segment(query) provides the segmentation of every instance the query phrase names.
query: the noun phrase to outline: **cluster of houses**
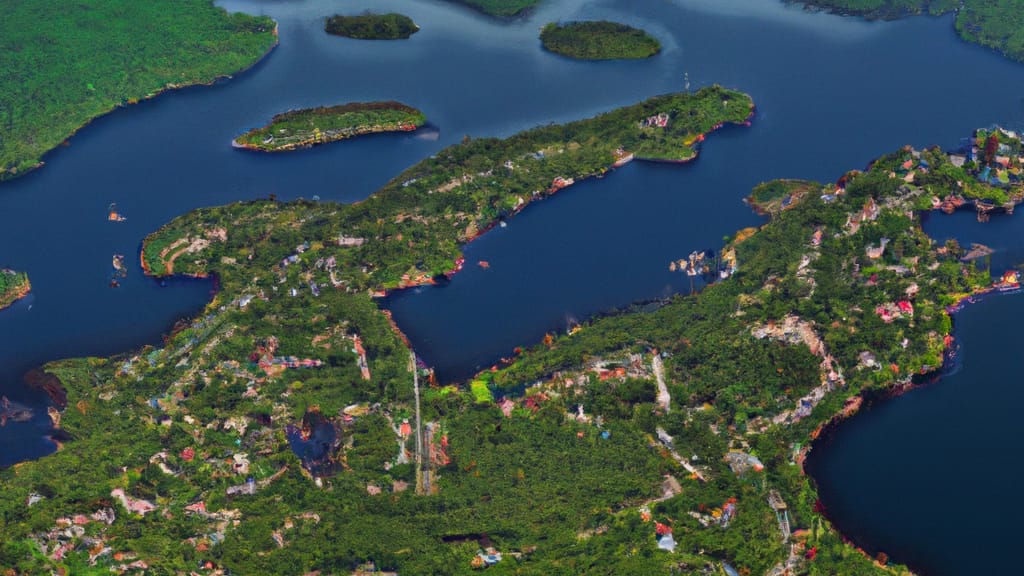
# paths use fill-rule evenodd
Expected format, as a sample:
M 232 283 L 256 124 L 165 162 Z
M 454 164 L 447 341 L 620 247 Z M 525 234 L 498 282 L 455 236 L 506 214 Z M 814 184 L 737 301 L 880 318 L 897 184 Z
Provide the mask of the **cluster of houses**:
M 876 307 L 875 312 L 886 324 L 891 323 L 895 320 L 905 317 L 912 317 L 914 313 L 913 304 L 907 300 L 901 300 L 896 302 L 891 302 L 880 305 Z
M 667 127 L 670 118 L 667 113 L 659 113 L 659 114 L 650 116 L 640 121 L 641 128 L 653 128 L 651 127 L 663 128 Z
M 673 530 L 670 525 L 655 521 L 654 524 L 655 538 L 660 549 L 670 552 L 674 552 L 677 544 L 673 536 Z M 640 518 L 643 523 L 651 523 L 653 518 L 648 505 L 644 505 L 639 508 Z
M 101 557 L 110 556 L 112 561 L 122 563 L 111 567 L 111 571 L 121 573 L 131 570 L 144 570 L 148 568 L 143 561 L 124 563 L 134 558 L 133 554 L 113 551 L 103 536 L 86 536 L 86 526 L 92 523 L 111 525 L 116 519 L 115 511 L 111 508 L 102 508 L 90 515 L 80 514 L 56 519 L 54 528 L 46 532 L 34 534 L 32 539 L 44 555 L 53 560 L 59 561 L 65 558 L 72 551 L 87 551 L 89 564 L 94 567 Z M 37 493 L 29 496 L 28 505 L 30 506 L 43 499 Z
M 704 527 L 716 526 L 724 528 L 727 528 L 731 521 L 735 517 L 737 510 L 737 498 L 730 498 L 719 507 L 709 509 L 703 504 L 699 506 L 698 511 L 688 511 L 688 515 L 694 518 Z

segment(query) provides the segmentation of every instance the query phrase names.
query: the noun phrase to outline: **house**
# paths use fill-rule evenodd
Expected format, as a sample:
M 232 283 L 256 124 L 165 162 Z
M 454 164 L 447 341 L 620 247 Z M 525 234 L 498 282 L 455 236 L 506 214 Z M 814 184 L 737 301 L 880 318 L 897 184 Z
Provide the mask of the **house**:
M 874 260 L 881 258 L 884 252 L 886 246 L 890 240 L 887 238 L 882 238 L 878 246 L 870 245 L 865 249 L 867 257 Z
M 507 397 L 501 401 L 498 405 L 505 417 L 511 417 L 512 411 L 515 407 L 515 403 Z
M 674 552 L 676 545 L 672 532 L 672 528 L 669 526 L 655 521 L 655 533 L 658 543 L 658 548 L 670 552 Z
M 489 567 L 498 564 L 502 559 L 502 554 L 492 547 L 489 547 L 483 550 L 479 550 L 473 561 L 473 565 L 479 567 Z
M 812 234 L 811 241 L 812 246 L 820 246 L 823 236 L 823 231 L 819 228 Z
M 338 246 L 345 247 L 356 247 L 361 246 L 365 242 L 365 238 L 355 237 L 351 237 L 343 235 L 339 235 L 337 242 Z

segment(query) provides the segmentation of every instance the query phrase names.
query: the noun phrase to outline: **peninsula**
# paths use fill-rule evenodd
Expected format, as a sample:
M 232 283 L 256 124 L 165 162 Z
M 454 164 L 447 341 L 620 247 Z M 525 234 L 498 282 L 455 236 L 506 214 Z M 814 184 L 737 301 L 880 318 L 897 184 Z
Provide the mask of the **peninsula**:
M 0 143 L 0 181 L 42 165 L 41 156 L 58 145 L 91 120 L 121 106 L 156 95 L 166 89 L 209 83 L 252 66 L 277 44 L 276 24 L 268 18 L 228 13 L 214 6 L 212 0 L 187 0 L 140 2 L 129 0 L 83 0 L 72 7 L 62 4 L 31 0 L 9 4 L 0 25 L 0 69 L 6 81 L 0 81 L 0 124 L 4 130 Z M 132 46 L 130 56 L 124 49 Z
M 397 102 L 374 102 L 370 103 L 351 103 L 342 105 L 290 111 L 274 116 L 268 125 L 249 131 L 232 141 L 234 147 L 263 151 L 286 151 L 376 133 L 404 131 L 413 131 L 425 123 L 426 117 L 418 110 Z
M 813 437 L 831 418 L 857 410 L 859 392 L 904 387 L 910 376 L 938 368 L 951 338 L 950 308 L 967 295 L 1013 287 L 978 262 L 963 262 L 956 244 L 936 245 L 921 231 L 919 211 L 954 196 L 1015 198 L 1021 166 L 1019 137 L 1002 129 L 979 132 L 958 151 L 900 149 L 825 186 L 799 182 L 801 194 L 759 229 L 735 235 L 720 251 L 728 277 L 693 296 L 676 296 L 656 310 L 627 312 L 587 322 L 569 335 L 550 337 L 464 386 L 438 386 L 371 294 L 415 284 L 459 268 L 460 246 L 529 203 L 636 157 L 692 158 L 703 135 L 750 118 L 754 103 L 742 93 L 713 86 L 694 93 L 666 95 L 567 125 L 539 127 L 505 139 L 469 139 L 413 166 L 360 204 L 254 201 L 194 210 L 146 237 L 142 257 L 151 274 L 217 275 L 221 288 L 203 312 L 168 335 L 163 344 L 113 358 L 74 359 L 48 363 L 38 375 L 67 393 L 50 415 L 71 439 L 56 454 L 0 472 L 0 564 L 25 573 L 148 570 L 159 572 L 224 569 L 237 573 L 284 573 L 331 569 L 466 574 L 493 564 L 532 573 L 656 574 L 675 569 L 754 573 L 886 574 L 902 570 L 858 553 L 833 530 L 800 464 Z M 771 198 L 795 195 L 786 183 Z
M 410 168 L 366 201 L 355 204 L 256 201 L 198 210 L 176 219 L 146 239 L 143 257 L 155 275 L 169 270 L 161 260 L 191 246 L 173 264 L 174 273 L 216 274 L 221 288 L 204 311 L 169 335 L 164 343 L 115 358 L 76 359 L 47 364 L 41 377 L 63 384 L 68 398 L 52 415 L 70 439 L 56 454 L 0 472 L 6 490 L 0 498 L 0 564 L 30 573 L 62 568 L 72 573 L 88 569 L 191 571 L 197 564 L 242 573 L 284 573 L 365 564 L 410 573 L 469 573 L 477 563 L 508 562 L 553 574 L 571 557 L 628 572 L 664 563 L 666 557 L 622 556 L 600 529 L 616 510 L 662 495 L 663 474 L 676 468 L 649 446 L 644 430 L 615 413 L 605 419 L 614 432 L 606 441 L 583 424 L 567 420 L 560 401 L 519 400 L 509 419 L 493 404 L 478 405 L 465 389 L 434 386 L 369 292 L 457 266 L 460 244 L 523 205 L 551 193 L 555 178 L 581 178 L 628 160 L 627 149 L 646 149 L 650 155 L 692 159 L 700 136 L 728 123 L 743 124 L 753 111 L 749 96 L 715 86 L 692 94 L 671 94 L 565 126 L 545 126 L 505 139 L 470 139 Z M 601 405 L 626 407 L 611 388 L 594 392 Z M 645 133 L 663 131 L 657 146 L 643 147 Z M 645 549 L 653 549 L 647 534 L 636 534 Z M 661 128 L 649 125 L 660 117 L 668 119 Z
M 379 14 L 367 13 L 353 16 L 335 15 L 328 18 L 325 25 L 325 31 L 330 34 L 356 39 L 388 40 L 401 39 L 407 39 L 420 29 L 408 16 L 396 13 Z
M 622 24 L 606 21 L 586 21 L 561 24 L 551 23 L 545 25 L 540 34 L 540 40 L 544 49 L 568 57 L 587 60 L 631 59 L 648 58 L 660 52 L 661 46 L 659 41 L 642 30 Z
M 16 301 L 29 294 L 31 290 L 31 285 L 27 274 L 7 269 L 0 269 L 0 310 L 11 305 Z

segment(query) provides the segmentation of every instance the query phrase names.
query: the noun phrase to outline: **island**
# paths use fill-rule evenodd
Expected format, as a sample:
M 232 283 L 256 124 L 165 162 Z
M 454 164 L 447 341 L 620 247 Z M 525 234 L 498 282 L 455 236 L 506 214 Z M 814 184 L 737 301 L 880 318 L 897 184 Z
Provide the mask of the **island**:
M 938 369 L 953 337 L 950 314 L 967 298 L 1012 288 L 1012 278 L 978 260 L 965 262 L 956 243 L 937 245 L 920 228 L 920 210 L 940 210 L 945 198 L 962 197 L 961 209 L 1018 195 L 1019 137 L 1002 130 L 979 131 L 958 151 L 900 149 L 830 183 L 781 182 L 767 198 L 796 197 L 761 226 L 727 239 L 703 292 L 596 318 L 565 335 L 553 334 L 458 386 L 439 384 L 374 297 L 390 289 L 427 283 L 462 266 L 462 246 L 498 222 L 586 177 L 615 177 L 614 168 L 636 158 L 691 160 L 707 134 L 750 121 L 754 102 L 742 93 L 715 86 L 691 93 L 665 95 L 581 121 L 537 128 L 506 138 L 469 138 L 404 171 L 365 201 L 349 205 L 326 202 L 256 200 L 193 210 L 146 237 L 141 254 L 149 274 L 216 275 L 220 287 L 204 311 L 178 326 L 162 343 L 110 358 L 71 359 L 48 363 L 38 375 L 66 395 L 51 414 L 68 439 L 57 453 L 0 472 L 0 564 L 27 573 L 214 570 L 248 573 L 393 570 L 403 574 L 468 574 L 492 565 L 498 572 L 654 574 L 670 572 L 888 574 L 887 558 L 862 555 L 836 532 L 800 464 L 824 425 L 856 411 L 863 395 L 895 393 L 911 385 L 910 376 Z
M 745 201 L 758 215 L 775 215 L 791 207 L 807 194 L 817 192 L 820 187 L 818 183 L 806 181 L 781 179 L 763 183 L 755 187 Z
M 490 16 L 505 19 L 524 16 L 541 3 L 541 0 L 448 0 L 472 8 Z
M 328 18 L 325 25 L 325 31 L 330 34 L 356 39 L 390 40 L 399 39 L 407 39 L 420 30 L 409 16 L 396 13 L 378 14 L 367 13 L 353 16 L 335 15 Z
M 208 83 L 251 67 L 277 44 L 276 24 L 270 18 L 228 13 L 210 0 L 188 0 L 140 2 L 129 0 L 83 0 L 70 9 L 67 5 L 33 0 L 11 4 L 0 22 L 0 50 L 3 72 L 10 81 L 0 82 L 0 126 L 4 126 L 0 144 L 0 181 L 42 166 L 42 155 L 52 150 L 93 119 L 124 105 L 132 104 L 171 88 Z M 131 56 L 124 50 L 132 46 Z
M 0 269 L 0 310 L 8 307 L 18 300 L 28 295 L 31 290 L 31 285 L 27 274 L 8 269 Z
M 411 132 L 424 125 L 427 119 L 419 110 L 397 102 L 373 102 L 369 103 L 352 103 L 329 107 L 295 110 L 275 115 L 267 126 L 251 130 L 233 140 L 233 147 L 262 151 L 286 151 L 375 133 L 394 132 Z
M 1024 62 L 1024 28 L 1017 23 L 1021 5 L 1015 0 L 891 0 L 887 1 L 843 0 L 784 0 L 843 14 L 861 16 L 871 19 L 894 19 L 917 14 L 928 14 L 934 16 L 955 13 L 955 28 L 960 37 L 967 41 L 995 49 L 1014 60 Z
M 624 24 L 606 21 L 584 21 L 564 23 L 550 23 L 544 26 L 540 35 L 542 46 L 548 51 L 572 58 L 588 60 L 630 59 L 648 58 L 660 52 L 661 46 L 659 41 L 644 31 Z

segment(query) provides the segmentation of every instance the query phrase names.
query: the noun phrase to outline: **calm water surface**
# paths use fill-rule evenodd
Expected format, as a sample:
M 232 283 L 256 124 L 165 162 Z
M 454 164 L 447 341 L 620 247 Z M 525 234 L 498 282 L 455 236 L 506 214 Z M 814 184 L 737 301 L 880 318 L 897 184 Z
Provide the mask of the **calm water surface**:
M 903 144 L 951 146 L 975 127 L 995 123 L 1024 128 L 1024 67 L 956 39 L 949 18 L 877 23 L 806 12 L 765 0 L 551 1 L 528 19 L 503 24 L 442 1 L 379 1 L 373 8 L 409 13 L 423 29 L 406 42 L 376 43 L 329 37 L 320 29 L 324 15 L 363 11 L 366 4 L 353 1 L 227 0 L 227 9 L 268 14 L 280 22 L 281 45 L 266 61 L 227 83 L 178 91 L 97 120 L 48 157 L 45 169 L 0 187 L 0 214 L 11 215 L 0 230 L 0 264 L 30 272 L 35 294 L 0 314 L 0 393 L 41 408 L 44 400 L 21 385 L 23 371 L 49 359 L 123 351 L 158 340 L 176 318 L 200 310 L 210 291 L 209 282 L 174 281 L 165 286 L 141 276 L 136 255 L 144 235 L 189 209 L 276 194 L 281 198 L 311 197 L 348 202 L 363 198 L 403 169 L 466 136 L 504 136 L 539 124 L 577 119 L 682 87 L 685 72 L 695 87 L 716 82 L 753 94 L 759 108 L 752 128 L 730 128 L 709 139 L 698 161 L 683 167 L 635 163 L 603 179 L 585 182 L 531 208 L 465 249 L 469 266 L 446 287 L 406 291 L 387 302 L 421 354 L 446 381 L 461 378 L 570 321 L 635 301 L 689 290 L 688 278 L 668 272 L 667 263 L 695 249 L 719 246 L 723 236 L 760 221 L 739 201 L 755 183 L 780 176 L 829 180 Z M 439 132 L 436 140 L 416 135 L 381 136 L 269 157 L 230 149 L 230 138 L 287 108 L 392 98 L 423 109 Z M 540 51 L 536 33 L 548 20 L 615 19 L 650 29 L 665 45 L 661 55 L 641 62 L 578 63 Z M 973 468 L 956 464 L 963 451 L 943 450 L 941 473 L 905 464 L 905 458 L 840 449 L 820 451 L 877 479 L 883 469 L 901 480 L 874 489 L 889 494 L 926 482 L 942 493 L 982 494 Z M 42 411 L 36 421 L 0 428 L 0 466 L 49 452 Z M 880 541 L 898 561 L 968 552 L 925 537 L 902 545 L 872 524 L 853 535 L 867 546 Z M 935 405 L 943 417 L 986 436 L 1006 437 L 1005 421 L 992 417 L 961 421 L 962 399 Z M 129 254 L 131 273 L 119 290 L 106 287 L 112 253 Z M 978 499 L 970 506 L 1009 518 L 1024 509 L 1007 491 L 998 502 Z M 838 520 L 848 489 L 822 472 L 821 481 Z M 918 533 L 920 520 L 877 507 L 872 518 Z M 975 311 L 962 314 L 963 336 L 983 348 L 994 332 L 965 333 Z M 116 202 L 129 221 L 113 225 L 103 219 L 109 202 Z M 981 442 L 971 447 L 990 461 L 1013 459 Z M 954 218 L 940 224 L 957 236 L 975 225 Z M 912 438 L 915 430 L 896 417 L 890 434 Z M 891 404 L 890 411 L 930 396 L 931 388 Z M 1005 236 L 1007 258 L 1017 244 L 1012 234 Z M 933 390 L 957 389 L 952 379 Z M 473 265 L 480 259 L 491 262 L 488 271 Z M 977 376 L 979 386 L 999 379 Z M 1023 300 L 1004 297 L 993 306 Z M 1011 532 L 994 525 L 984 532 Z
M 882 402 L 845 422 L 815 447 L 807 461 L 807 471 L 817 480 L 821 499 L 839 529 L 873 554 L 882 551 L 926 575 L 1017 574 L 1019 542 L 1018 518 L 1024 513 L 1024 499 L 1018 485 L 1023 469 L 1017 425 L 1024 392 L 1018 327 L 1024 316 L 1024 296 L 1012 295 L 988 297 L 955 316 L 956 331 L 961 344 L 959 368 L 936 383 Z

